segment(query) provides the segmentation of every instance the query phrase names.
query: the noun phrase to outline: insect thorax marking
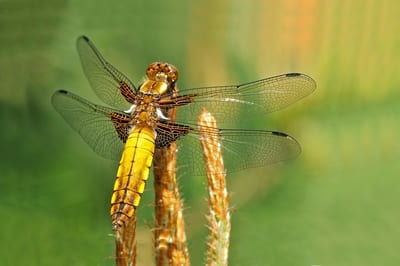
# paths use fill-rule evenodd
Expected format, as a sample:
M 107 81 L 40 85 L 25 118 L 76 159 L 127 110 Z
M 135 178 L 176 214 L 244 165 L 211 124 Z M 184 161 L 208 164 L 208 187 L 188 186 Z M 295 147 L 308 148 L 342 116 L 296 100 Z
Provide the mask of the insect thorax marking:
M 134 127 L 138 125 L 145 125 L 151 128 L 156 128 L 157 122 L 159 120 L 164 120 L 168 119 L 163 113 L 159 107 L 157 103 L 160 97 L 156 94 L 142 93 L 138 93 L 134 104 L 125 112 L 129 114 L 131 119 L 129 130 L 130 133 Z

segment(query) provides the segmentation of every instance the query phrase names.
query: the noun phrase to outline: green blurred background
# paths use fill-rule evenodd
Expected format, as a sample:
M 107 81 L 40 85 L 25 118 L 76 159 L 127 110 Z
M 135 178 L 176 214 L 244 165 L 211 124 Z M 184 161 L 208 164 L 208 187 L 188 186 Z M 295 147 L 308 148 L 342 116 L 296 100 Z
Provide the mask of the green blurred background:
M 82 34 L 89 36 L 107 59 L 135 81 L 140 81 L 148 64 L 156 60 L 172 62 L 180 71 L 179 87 L 225 85 L 250 81 L 287 72 L 301 72 L 312 76 L 317 82 L 317 90 L 304 100 L 284 110 L 261 118 L 255 128 L 278 130 L 294 135 L 302 145 L 303 153 L 296 161 L 237 173 L 228 179 L 233 211 L 229 265 L 399 265 L 400 230 L 399 224 L 400 174 L 400 71 L 400 5 L 398 1 L 319 1 L 313 0 L 291 1 L 116 1 L 4 1 L 0 3 L 0 235 L 0 265 L 112 265 L 114 248 L 109 213 L 109 203 L 117 165 L 98 157 L 54 110 L 50 103 L 51 94 L 58 89 L 67 89 L 99 103 L 83 74 L 75 47 L 75 39 Z M 192 265 L 203 265 L 207 232 L 206 224 L 205 179 L 182 176 L 180 182 L 186 207 L 185 214 Z M 152 265 L 152 244 L 153 190 L 151 181 L 139 210 L 138 247 L 139 265 Z

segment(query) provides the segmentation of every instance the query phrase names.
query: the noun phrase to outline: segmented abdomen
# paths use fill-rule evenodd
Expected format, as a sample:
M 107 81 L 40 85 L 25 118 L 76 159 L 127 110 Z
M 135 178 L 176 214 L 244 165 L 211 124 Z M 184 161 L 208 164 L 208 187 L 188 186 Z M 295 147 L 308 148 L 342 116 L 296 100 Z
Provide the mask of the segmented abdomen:
M 155 140 L 156 134 L 154 130 L 147 126 L 135 126 L 127 139 L 118 170 L 113 193 L 111 200 L 111 208 L 110 212 L 112 219 L 112 226 L 113 230 L 116 230 L 132 217 L 139 203 L 149 175 L 149 169 L 152 163 L 155 144 Z

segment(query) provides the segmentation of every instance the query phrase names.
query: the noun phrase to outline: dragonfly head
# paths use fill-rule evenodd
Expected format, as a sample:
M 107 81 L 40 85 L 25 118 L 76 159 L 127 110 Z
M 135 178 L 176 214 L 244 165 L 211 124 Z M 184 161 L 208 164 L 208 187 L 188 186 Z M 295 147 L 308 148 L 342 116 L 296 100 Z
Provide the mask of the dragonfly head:
M 161 62 L 157 62 L 150 64 L 146 72 L 148 80 L 145 81 L 140 88 L 140 92 L 147 93 L 158 95 L 164 95 L 173 91 L 175 91 L 175 83 L 178 78 L 178 71 L 176 67 L 170 64 Z
M 163 62 L 155 62 L 151 64 L 150 65 L 146 72 L 147 77 L 151 80 L 165 82 L 169 85 L 176 82 L 178 78 L 178 71 L 176 67 L 171 64 Z

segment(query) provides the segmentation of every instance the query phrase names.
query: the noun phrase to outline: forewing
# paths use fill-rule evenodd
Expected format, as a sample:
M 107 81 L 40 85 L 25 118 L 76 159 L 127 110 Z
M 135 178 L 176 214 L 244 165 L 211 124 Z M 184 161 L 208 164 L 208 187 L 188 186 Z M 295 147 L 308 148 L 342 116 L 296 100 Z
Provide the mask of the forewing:
M 136 89 L 133 83 L 122 73 L 104 59 L 103 57 L 91 41 L 86 36 L 82 36 L 77 39 L 77 48 L 81 61 L 84 72 L 91 86 L 97 95 L 104 103 L 117 108 L 123 108 L 128 109 L 132 104 L 135 97 Z
M 105 158 L 115 160 L 119 160 L 122 153 L 128 130 L 129 116 L 117 110 L 93 104 L 86 100 L 72 93 L 62 90 L 53 93 L 52 102 L 54 107 L 75 131 L 78 132 L 85 141 L 96 153 Z
M 316 87 L 315 81 L 310 77 L 306 75 L 297 73 L 290 73 L 264 79 L 240 85 L 198 88 L 183 90 L 179 91 L 180 98 L 174 103 L 171 100 L 171 105 L 181 105 L 178 111 L 178 123 L 192 121 L 196 121 L 198 116 L 204 108 L 213 114 L 220 125 L 227 124 L 237 121 L 239 115 L 246 115 L 250 118 L 256 115 L 264 114 L 282 109 L 292 104 L 313 92 Z
M 228 129 L 223 129 L 217 130 L 210 128 L 207 134 L 210 138 L 218 139 L 220 143 L 226 172 L 229 173 L 249 168 L 255 168 L 267 166 L 267 165 L 291 159 L 296 157 L 301 153 L 301 148 L 298 142 L 292 137 L 284 133 L 272 131 L 244 130 Z M 203 155 L 200 142 L 200 138 L 198 130 L 192 130 L 188 136 L 179 139 L 178 158 L 178 164 L 187 175 L 192 175 L 201 176 L 206 174 Z

